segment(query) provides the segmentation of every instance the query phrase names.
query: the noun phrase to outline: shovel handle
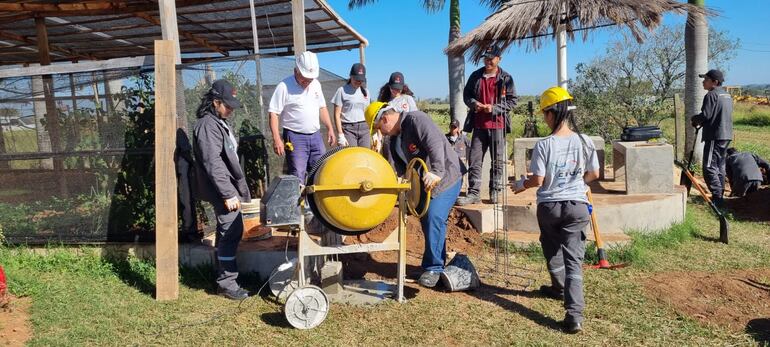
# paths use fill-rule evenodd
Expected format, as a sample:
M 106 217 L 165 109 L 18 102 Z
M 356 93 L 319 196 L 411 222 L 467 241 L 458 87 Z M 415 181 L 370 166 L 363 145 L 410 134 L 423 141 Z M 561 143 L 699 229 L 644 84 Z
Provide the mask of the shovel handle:
M 598 224 L 597 219 L 595 213 L 595 208 L 592 208 L 590 213 L 591 221 L 592 228 L 594 235 L 596 241 L 597 249 L 603 249 L 603 242 L 600 236 Z M 595 207 L 593 202 L 592 195 L 590 187 L 589 187 L 586 192 L 588 200 L 592 207 Z

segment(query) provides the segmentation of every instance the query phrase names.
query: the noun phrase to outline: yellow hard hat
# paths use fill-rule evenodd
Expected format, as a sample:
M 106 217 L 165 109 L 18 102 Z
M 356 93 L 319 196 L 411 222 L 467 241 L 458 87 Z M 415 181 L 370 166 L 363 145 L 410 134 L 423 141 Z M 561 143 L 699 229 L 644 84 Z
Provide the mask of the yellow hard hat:
M 567 100 L 573 100 L 573 98 L 565 88 L 559 87 L 551 87 L 542 93 L 540 100 L 540 107 L 541 111 L 545 110 L 560 102 Z
M 364 115 L 365 115 L 365 119 L 368 125 L 370 130 L 370 134 L 374 134 L 374 129 L 373 127 L 375 120 L 381 109 L 382 109 L 389 104 L 382 102 L 377 101 L 371 103 L 366 109 Z

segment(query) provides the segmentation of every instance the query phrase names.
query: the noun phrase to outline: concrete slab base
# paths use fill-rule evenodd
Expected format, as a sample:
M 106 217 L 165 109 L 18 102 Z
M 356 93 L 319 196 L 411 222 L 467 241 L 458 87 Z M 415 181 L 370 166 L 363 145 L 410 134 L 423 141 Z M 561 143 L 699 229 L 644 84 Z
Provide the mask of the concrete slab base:
M 622 234 L 628 231 L 655 232 L 667 229 L 670 225 L 684 221 L 686 208 L 686 194 L 684 188 L 677 185 L 672 193 L 626 195 L 624 182 L 601 181 L 592 183 L 595 209 L 602 235 L 615 234 Z M 506 220 L 499 219 L 499 228 L 535 233 L 539 233 L 539 228 L 536 216 L 536 189 L 531 189 L 519 194 L 514 194 L 509 191 L 506 204 L 502 208 L 502 214 Z M 493 205 L 483 204 L 455 207 L 466 214 L 472 224 L 482 233 L 494 232 L 494 214 Z
M 330 300 L 334 303 L 361 306 L 374 305 L 382 302 L 386 300 L 392 300 L 395 295 L 396 289 L 396 284 L 382 281 L 356 280 L 350 280 L 343 283 L 343 290 L 337 293 L 326 293 Z

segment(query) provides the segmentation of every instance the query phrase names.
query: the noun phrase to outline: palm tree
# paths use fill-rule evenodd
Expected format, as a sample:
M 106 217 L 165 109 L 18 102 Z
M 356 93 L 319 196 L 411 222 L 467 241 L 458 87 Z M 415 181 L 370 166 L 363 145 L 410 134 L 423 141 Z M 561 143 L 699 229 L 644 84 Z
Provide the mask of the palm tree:
M 706 92 L 702 87 L 698 75 L 706 72 L 708 68 L 708 24 L 705 16 L 699 13 L 689 12 L 688 19 L 685 30 L 686 71 L 685 84 L 685 117 L 687 118 L 700 112 L 703 98 Z M 689 124 L 689 120 L 685 118 L 686 138 L 686 149 L 694 148 L 694 160 L 700 163 L 703 153 L 703 147 L 700 143 L 699 139 L 695 138 L 694 129 Z M 689 4 L 703 8 L 705 5 L 704 0 L 688 0 Z
M 466 107 L 464 103 L 462 94 L 465 82 L 465 62 L 463 54 L 448 56 L 449 90 L 450 113 L 452 120 L 457 119 L 463 125 L 466 115 Z M 460 0 L 450 0 L 449 17 L 449 44 L 461 37 L 460 18 Z M 440 11 L 444 8 L 446 0 L 421 0 L 422 6 L 427 12 L 432 13 Z M 348 6 L 350 9 L 359 8 L 377 2 L 377 0 L 349 0 Z M 492 9 L 496 9 L 507 0 L 481 0 L 480 2 Z

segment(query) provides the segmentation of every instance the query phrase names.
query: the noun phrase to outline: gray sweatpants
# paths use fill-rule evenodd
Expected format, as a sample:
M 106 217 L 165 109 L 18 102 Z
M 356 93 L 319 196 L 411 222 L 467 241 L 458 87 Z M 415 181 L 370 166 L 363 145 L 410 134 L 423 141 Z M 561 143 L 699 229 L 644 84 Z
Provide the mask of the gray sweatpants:
M 367 148 L 371 148 L 371 136 L 368 125 L 365 121 L 360 122 L 352 123 L 342 123 L 342 127 L 343 133 L 347 141 L 349 146 L 355 147 L 355 146 Z
M 586 204 L 578 201 L 541 202 L 537 208 L 537 219 L 541 231 L 540 240 L 553 286 L 557 290 L 564 289 L 564 306 L 566 311 L 565 320 L 569 322 L 582 322 L 584 306 L 582 267 L 585 251 L 585 228 L 591 219 Z
M 504 129 L 473 129 L 471 144 L 468 160 L 469 164 L 468 179 L 469 183 L 468 194 L 472 194 L 479 195 L 482 182 L 482 169 L 484 157 L 488 150 L 491 157 L 489 191 L 501 191 L 504 187 L 503 176 L 503 165 L 505 161 L 504 144 Z
M 242 237 L 244 227 L 241 210 L 233 211 L 227 211 L 222 202 L 213 204 L 217 221 L 215 245 L 217 258 L 217 276 L 216 281 L 219 287 L 228 290 L 235 290 L 239 288 L 237 280 L 239 274 L 237 268 L 236 257 L 237 249 Z

